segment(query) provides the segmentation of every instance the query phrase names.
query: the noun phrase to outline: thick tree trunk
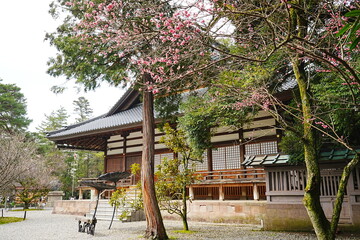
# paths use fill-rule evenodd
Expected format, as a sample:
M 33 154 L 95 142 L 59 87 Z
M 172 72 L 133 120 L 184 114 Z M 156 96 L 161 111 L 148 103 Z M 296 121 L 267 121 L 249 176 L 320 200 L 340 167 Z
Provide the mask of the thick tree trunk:
M 307 182 L 304 195 L 303 202 L 318 238 L 319 239 L 333 239 L 330 229 L 330 224 L 325 215 L 320 202 L 320 186 L 321 180 L 319 164 L 317 160 L 316 143 L 314 131 L 311 125 L 312 120 L 312 108 L 310 94 L 307 84 L 304 68 L 298 59 L 299 56 L 297 56 L 291 60 L 295 76 L 298 84 L 302 106 L 303 122 L 303 133 L 304 151 L 304 155 L 307 172 Z
M 334 237 L 330 229 L 330 223 L 327 219 L 321 205 L 320 198 L 320 188 L 321 180 L 320 169 L 317 157 L 316 146 L 316 141 L 314 131 L 312 127 L 312 113 L 311 92 L 307 84 L 307 80 L 304 63 L 300 60 L 302 56 L 298 53 L 295 53 L 291 60 L 293 70 L 299 88 L 303 119 L 303 133 L 304 155 L 307 173 L 307 181 L 303 201 L 305 207 L 318 239 L 327 240 L 333 239 Z M 305 11 L 307 11 L 306 7 L 310 8 L 311 2 L 304 0 L 297 0 L 293 2 L 299 7 L 289 9 L 291 22 L 290 27 L 291 32 L 301 38 L 306 38 L 308 25 Z
M 168 239 L 158 204 L 155 192 L 154 177 L 154 124 L 153 101 L 153 93 L 144 90 L 143 95 L 143 142 L 142 157 L 141 178 L 142 186 L 143 202 L 147 223 L 147 227 L 145 235 L 146 238 L 157 239 L 161 240 Z M 144 75 L 144 80 L 145 82 L 149 81 L 149 76 Z

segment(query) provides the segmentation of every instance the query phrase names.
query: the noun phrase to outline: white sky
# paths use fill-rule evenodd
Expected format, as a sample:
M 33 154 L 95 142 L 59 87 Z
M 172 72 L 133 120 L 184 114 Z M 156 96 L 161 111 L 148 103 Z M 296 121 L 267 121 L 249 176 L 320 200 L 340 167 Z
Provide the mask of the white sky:
M 55 31 L 57 24 L 48 13 L 50 0 L 34 0 L 36 1 L 24 0 L 10 1 L 0 0 L 0 76 L 3 80 L 2 83 L 13 83 L 20 87 L 22 92 L 27 100 L 27 107 L 28 117 L 33 120 L 29 128 L 30 131 L 35 131 L 35 127 L 39 126 L 44 119 L 44 114 L 48 115 L 53 111 L 59 109 L 62 105 L 67 111 L 69 115 L 73 114 L 73 101 L 82 95 L 90 101 L 90 106 L 94 111 L 93 115 L 97 116 L 107 112 L 116 102 L 124 92 L 121 88 L 109 87 L 105 82 L 101 88 L 87 93 L 82 92 L 78 93 L 74 86 L 73 81 L 67 83 L 68 89 L 64 94 L 56 95 L 50 91 L 51 86 L 65 83 L 65 79 L 54 78 L 46 74 L 47 67 L 46 63 L 50 56 L 55 56 L 55 49 L 50 46 L 48 42 L 44 42 L 45 33 Z

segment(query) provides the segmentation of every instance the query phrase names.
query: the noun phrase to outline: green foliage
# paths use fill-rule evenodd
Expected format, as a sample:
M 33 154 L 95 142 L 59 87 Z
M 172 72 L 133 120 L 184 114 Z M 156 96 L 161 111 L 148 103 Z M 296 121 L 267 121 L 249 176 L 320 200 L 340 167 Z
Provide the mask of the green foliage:
M 346 39 L 350 44 L 350 50 L 354 50 L 360 41 L 360 37 L 358 33 L 357 33 L 360 28 L 360 10 L 353 10 L 348 12 L 344 15 L 351 20 L 347 20 L 348 23 L 336 34 L 336 37 L 341 37 L 347 34 L 347 39 Z
M 168 121 L 174 123 L 175 123 L 180 112 L 179 109 L 181 102 L 182 99 L 181 94 L 171 94 L 171 95 L 155 98 L 154 104 L 155 106 L 155 110 L 158 114 L 158 118 L 162 119 L 163 120 L 163 124 Z
M 137 175 L 140 174 L 141 169 L 141 165 L 137 163 L 135 163 L 131 165 L 130 168 L 131 172 L 133 175 Z
M 50 115 L 46 115 L 45 113 L 45 119 L 37 128 L 37 130 L 41 133 L 46 133 L 52 131 L 58 130 L 62 128 L 68 124 L 68 119 L 69 115 L 68 115 L 66 110 L 64 107 L 60 107 L 58 110 L 52 111 Z
M 212 109 L 208 108 L 206 103 L 208 99 L 194 96 L 189 98 L 186 102 L 182 104 L 182 108 L 184 115 L 179 118 L 179 124 L 183 130 L 187 133 L 189 141 L 189 145 L 194 149 L 197 156 L 201 156 L 205 150 L 211 146 L 211 135 L 210 128 L 216 125 L 216 119 L 212 111 Z
M 292 164 L 300 164 L 304 163 L 304 153 L 303 144 L 301 140 L 298 135 L 294 134 L 294 132 L 290 131 L 286 131 L 279 144 L 280 149 L 285 153 L 289 155 L 290 155 L 289 163 Z
M 313 85 L 314 98 L 317 99 L 318 115 L 320 118 L 314 121 L 317 122 L 321 121 L 326 122 L 329 126 L 329 128 L 325 128 L 318 126 L 324 131 L 328 132 L 330 127 L 335 131 L 340 139 L 338 140 L 343 140 L 352 145 L 360 145 L 360 140 L 358 134 L 360 131 L 360 113 L 358 103 L 356 103 L 360 97 L 360 89 L 358 88 L 359 84 L 346 84 L 334 74 L 320 74 L 322 81 Z M 333 144 L 337 143 L 332 139 Z
M 114 192 L 113 193 L 109 201 L 109 204 L 114 207 L 114 206 L 120 210 L 119 219 L 121 220 L 129 216 L 132 211 L 136 211 L 142 209 L 143 209 L 143 205 L 142 196 L 141 194 L 137 195 L 135 199 L 129 199 L 126 194 L 126 189 L 122 188 L 123 189 L 119 189 Z M 137 191 L 141 192 L 142 191 L 138 188 L 137 187 Z
M 26 116 L 27 112 L 26 111 L 26 100 L 21 92 L 20 93 L 21 89 L 14 84 L 1 84 L 2 79 L 0 79 L 0 129 L 9 132 L 24 132 L 29 125 L 31 121 Z
M 155 184 L 157 197 L 159 201 L 161 209 L 166 210 L 171 214 L 175 213 L 182 218 L 184 225 L 184 230 L 188 230 L 187 217 L 187 209 L 186 202 L 188 198 L 186 195 L 186 188 L 192 184 L 197 180 L 195 165 L 196 161 L 200 161 L 192 149 L 187 143 L 185 133 L 180 129 L 174 129 L 168 124 L 164 124 L 163 131 L 167 134 L 160 139 L 167 147 L 173 151 L 176 156 L 172 159 L 164 158 L 159 166 L 155 174 L 157 180 Z
M 17 195 L 19 198 L 24 204 L 24 209 L 28 209 L 31 203 L 38 200 L 41 196 L 42 197 L 46 196 L 49 191 L 49 187 L 39 184 L 39 183 L 38 179 L 30 178 L 23 178 L 19 183 L 21 187 L 21 188 L 17 190 Z
M 113 206 L 121 210 L 119 217 L 120 221 L 121 220 L 125 218 L 129 215 L 131 211 L 136 211 L 144 208 L 143 203 L 141 189 L 141 184 L 140 180 L 137 184 L 136 189 L 136 193 L 137 193 L 135 199 L 131 198 L 129 198 L 126 194 L 126 189 L 122 188 L 115 191 L 112 195 L 109 201 L 110 205 Z M 131 172 L 132 174 L 136 176 L 136 175 L 140 174 L 141 168 L 140 164 L 135 163 L 130 166 Z
M 115 205 L 117 209 L 120 205 L 121 206 L 125 205 L 126 201 L 126 190 L 124 189 L 119 189 L 114 192 L 113 192 L 109 201 L 109 204 L 114 207 Z
M 240 127 L 247 123 L 251 120 L 252 116 L 253 115 L 249 114 L 252 109 L 248 109 L 236 110 L 230 106 L 235 102 L 231 95 L 225 96 L 225 93 L 222 97 L 218 96 L 214 98 L 213 94 L 220 94 L 220 89 L 214 87 L 209 90 L 211 91 L 199 96 L 192 96 L 188 98 L 188 100 L 181 105 L 182 110 L 184 114 L 179 119 L 179 124 L 186 133 L 189 143 L 189 145 L 193 150 L 196 157 L 200 158 L 205 150 L 211 147 L 211 139 L 212 133 L 211 129 L 216 127 L 223 126 L 233 127 L 235 129 Z

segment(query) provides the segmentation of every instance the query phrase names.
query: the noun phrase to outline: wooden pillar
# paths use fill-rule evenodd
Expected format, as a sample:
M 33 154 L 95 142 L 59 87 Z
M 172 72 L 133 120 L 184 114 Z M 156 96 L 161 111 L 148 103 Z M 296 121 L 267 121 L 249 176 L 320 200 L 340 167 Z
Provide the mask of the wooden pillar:
M 213 163 L 212 152 L 212 148 L 208 148 L 207 151 L 207 155 L 208 167 L 208 171 L 213 171 Z
M 253 186 L 253 196 L 254 200 L 259 200 L 259 195 L 257 183 L 254 183 Z
M 224 201 L 224 194 L 225 196 L 224 191 L 223 185 L 220 185 L 219 188 L 219 199 L 220 201 Z
M 243 162 L 245 161 L 245 149 L 243 129 L 239 129 L 239 140 L 240 154 L 240 158 L 241 168 L 245 168 L 245 166 L 243 166 Z
M 107 171 L 107 152 L 108 152 L 107 148 L 107 144 L 108 138 L 105 138 L 104 155 L 104 166 L 103 173 L 106 173 Z
M 81 186 L 79 189 L 79 200 L 82 200 L 83 198 L 83 194 Z
M 282 132 L 280 128 L 280 125 L 277 121 L 276 124 L 276 133 L 277 149 L 278 154 L 280 151 L 279 146 L 280 141 L 281 143 L 282 133 Z
M 96 200 L 97 198 L 97 190 L 95 189 L 91 189 L 91 200 Z
M 189 196 L 190 200 L 194 200 L 194 191 L 193 186 L 190 186 L 189 189 Z

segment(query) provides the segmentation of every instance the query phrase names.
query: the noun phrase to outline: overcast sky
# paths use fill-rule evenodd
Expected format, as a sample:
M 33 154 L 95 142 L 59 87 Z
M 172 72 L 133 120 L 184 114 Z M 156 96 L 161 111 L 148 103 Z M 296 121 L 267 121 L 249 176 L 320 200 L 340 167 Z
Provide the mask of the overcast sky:
M 51 86 L 65 83 L 65 79 L 54 78 L 46 74 L 47 67 L 46 63 L 50 56 L 55 56 L 55 49 L 49 46 L 49 42 L 44 42 L 44 37 L 46 32 L 52 32 L 58 24 L 52 18 L 48 13 L 50 0 L 37 0 L 33 1 L 25 0 L 9 1 L 1 0 L 0 11 L 0 78 L 3 79 L 2 83 L 13 83 L 20 87 L 22 92 L 27 100 L 27 107 L 28 117 L 34 121 L 30 126 L 30 131 L 35 131 L 35 129 L 44 119 L 44 114 L 48 115 L 53 111 L 59 109 L 61 105 L 67 110 L 69 114 L 73 114 L 73 101 L 82 95 L 90 101 L 90 105 L 94 111 L 94 117 L 107 112 L 123 94 L 124 90 L 110 87 L 105 82 L 100 89 L 87 93 L 82 92 L 78 93 L 74 86 L 73 81 L 65 85 L 69 88 L 64 94 L 56 95 L 50 91 Z

